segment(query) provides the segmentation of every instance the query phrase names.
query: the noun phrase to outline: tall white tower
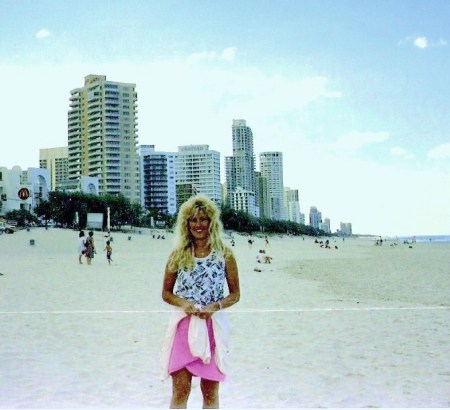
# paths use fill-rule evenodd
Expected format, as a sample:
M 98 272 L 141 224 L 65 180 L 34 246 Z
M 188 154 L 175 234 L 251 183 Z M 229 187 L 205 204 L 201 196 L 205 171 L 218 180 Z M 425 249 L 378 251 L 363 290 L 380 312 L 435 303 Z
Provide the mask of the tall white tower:
M 267 181 L 267 190 L 269 206 L 269 214 L 265 216 L 275 220 L 285 220 L 284 196 L 283 175 L 283 161 L 282 152 L 262 152 L 260 155 L 260 169 L 261 177 Z
M 89 75 L 85 77 L 84 87 L 71 90 L 70 105 L 68 116 L 68 180 L 77 181 L 83 176 L 99 177 L 99 190 L 101 194 L 111 194 L 116 195 L 120 193 L 132 201 L 140 202 L 139 159 L 137 153 L 137 97 L 136 84 L 107 81 L 106 76 L 100 75 Z
M 239 209 L 249 212 L 255 216 L 259 216 L 259 209 L 257 197 L 257 188 L 255 172 L 255 160 L 253 148 L 253 134 L 251 128 L 246 125 L 246 121 L 242 119 L 234 119 L 232 126 L 232 141 L 233 155 L 225 158 L 226 176 L 226 185 L 228 197 L 227 200 L 229 204 L 236 206 L 237 202 L 233 199 L 238 192 L 240 196 L 245 193 L 249 200 L 245 209 Z
M 59 182 L 66 180 L 68 175 L 68 147 L 55 147 L 57 148 L 39 149 L 39 167 L 48 169 L 50 173 L 51 184 L 50 189 L 54 192 L 58 187 Z
M 176 179 L 177 191 L 182 192 L 181 186 L 189 186 L 193 188 L 192 192 L 204 194 L 220 205 L 222 201 L 222 189 L 220 179 L 220 154 L 218 151 L 210 150 L 208 145 L 188 145 L 186 146 L 179 146 L 176 156 Z

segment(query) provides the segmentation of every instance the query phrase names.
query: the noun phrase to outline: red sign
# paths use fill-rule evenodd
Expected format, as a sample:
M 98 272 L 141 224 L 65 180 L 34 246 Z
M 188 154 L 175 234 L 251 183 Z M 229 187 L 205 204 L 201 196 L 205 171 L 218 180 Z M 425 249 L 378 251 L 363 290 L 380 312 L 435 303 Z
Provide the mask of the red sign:
M 25 200 L 29 198 L 30 194 L 29 190 L 26 188 L 22 188 L 18 191 L 18 195 L 21 200 Z

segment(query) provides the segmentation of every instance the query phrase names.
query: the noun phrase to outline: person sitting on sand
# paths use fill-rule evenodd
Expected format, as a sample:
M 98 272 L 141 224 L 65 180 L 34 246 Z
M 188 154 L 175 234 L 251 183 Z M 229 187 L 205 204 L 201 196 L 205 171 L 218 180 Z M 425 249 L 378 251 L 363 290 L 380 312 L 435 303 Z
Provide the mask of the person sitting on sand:
M 256 258 L 258 263 L 262 263 L 266 264 L 271 263 L 271 262 L 273 258 L 270 256 L 266 254 L 265 250 L 260 249 Z

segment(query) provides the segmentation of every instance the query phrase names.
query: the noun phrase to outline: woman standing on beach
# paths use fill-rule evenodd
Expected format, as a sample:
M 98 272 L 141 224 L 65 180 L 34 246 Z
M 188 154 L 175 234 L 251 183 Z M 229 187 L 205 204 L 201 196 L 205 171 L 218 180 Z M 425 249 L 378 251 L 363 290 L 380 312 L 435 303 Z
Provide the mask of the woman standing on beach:
M 81 230 L 79 233 L 79 240 L 78 249 L 79 259 L 79 263 L 82 264 L 82 257 L 85 253 L 85 240 L 86 240 L 85 236 L 84 231 Z
M 88 238 L 87 236 L 85 243 L 86 247 L 86 253 L 85 253 L 87 260 L 87 264 L 90 265 L 91 265 L 91 261 L 93 257 L 94 259 L 95 247 L 94 240 L 92 231 L 91 230 L 88 234 Z
M 231 251 L 224 243 L 221 237 L 222 227 L 219 217 L 220 212 L 215 203 L 206 197 L 200 195 L 191 198 L 180 207 L 176 229 L 176 245 L 170 256 L 166 266 L 163 284 L 162 297 L 165 302 L 177 307 L 170 322 L 161 356 L 164 376 L 172 375 L 172 391 L 171 408 L 186 408 L 191 389 L 192 376 L 200 377 L 204 408 L 219 408 L 219 382 L 225 380 L 225 367 L 224 361 L 228 343 L 229 329 L 227 318 L 222 310 L 237 303 L 240 297 L 238 270 L 235 259 Z M 225 282 L 228 288 L 228 296 L 224 294 Z

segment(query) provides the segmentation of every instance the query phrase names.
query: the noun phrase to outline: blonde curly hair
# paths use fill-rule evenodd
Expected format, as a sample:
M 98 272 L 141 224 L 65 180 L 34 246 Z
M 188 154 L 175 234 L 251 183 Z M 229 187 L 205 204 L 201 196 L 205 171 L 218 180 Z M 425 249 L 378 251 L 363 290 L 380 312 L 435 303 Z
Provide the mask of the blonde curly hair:
M 223 242 L 222 236 L 223 227 L 220 218 L 220 211 L 216 204 L 210 199 L 203 195 L 197 195 L 192 197 L 182 204 L 178 213 L 175 231 L 175 245 L 168 262 L 168 269 L 172 272 L 176 272 L 180 269 L 185 269 L 192 270 L 195 265 L 193 250 L 193 239 L 189 229 L 189 218 L 196 216 L 199 212 L 203 211 L 210 221 L 209 228 L 208 244 L 212 250 L 216 250 L 220 254 L 226 259 L 232 254 L 231 250 Z

